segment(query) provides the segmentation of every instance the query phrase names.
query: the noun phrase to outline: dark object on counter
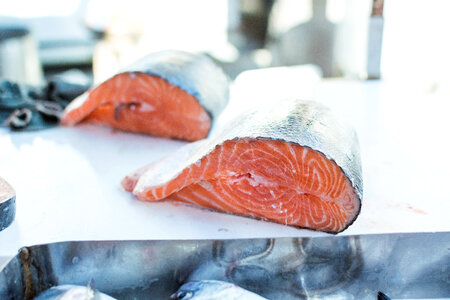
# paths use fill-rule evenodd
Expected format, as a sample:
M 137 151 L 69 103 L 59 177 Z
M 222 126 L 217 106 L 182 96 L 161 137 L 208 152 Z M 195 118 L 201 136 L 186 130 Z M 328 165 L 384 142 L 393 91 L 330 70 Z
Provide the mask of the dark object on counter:
M 55 126 L 59 124 L 59 120 L 63 110 L 69 103 L 73 99 L 87 90 L 90 86 L 81 84 L 68 82 L 56 77 L 48 81 L 47 85 L 43 87 L 35 87 L 19 84 L 5 80 L 0 80 L 0 127 L 8 127 L 14 130 L 20 131 L 25 130 L 36 130 L 43 129 Z
M 0 299 L 30 299 L 53 286 L 66 284 L 84 285 L 94 279 L 96 289 L 118 299 L 167 299 L 186 282 L 209 280 L 227 281 L 269 299 L 377 299 L 377 291 L 382 291 L 394 299 L 417 298 L 444 298 L 450 296 L 448 281 L 450 254 L 450 232 L 431 233 L 375 234 L 355 236 L 335 236 L 303 238 L 208 240 L 102 241 L 63 242 L 22 248 L 19 252 L 0 273 Z
M 15 191 L 5 180 L 0 177 L 0 231 L 6 228 L 14 221 L 16 208 L 15 199 Z
M 388 296 L 383 293 L 384 292 L 379 291 L 378 294 L 377 299 L 380 300 L 391 300 Z

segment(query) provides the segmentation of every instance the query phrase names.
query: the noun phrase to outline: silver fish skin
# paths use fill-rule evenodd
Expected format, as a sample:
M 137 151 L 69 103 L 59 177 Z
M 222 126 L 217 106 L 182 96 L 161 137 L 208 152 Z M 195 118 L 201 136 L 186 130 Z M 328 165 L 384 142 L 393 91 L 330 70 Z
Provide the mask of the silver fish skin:
M 89 286 L 63 285 L 58 285 L 60 286 L 55 286 L 43 292 L 38 296 L 33 299 L 35 300 L 118 300 L 114 298 L 107 295 L 94 290 Z
M 379 291 L 377 296 L 377 300 L 397 300 L 392 298 L 391 298 L 385 294 L 383 292 Z M 402 298 L 405 300 L 409 299 L 420 300 L 424 300 L 428 299 L 433 300 L 446 300 L 450 299 L 450 298 L 417 298 Z
M 267 299 L 256 294 L 231 283 L 222 281 L 212 280 L 205 280 L 199 281 L 189 282 L 181 286 L 179 290 L 170 297 L 170 299 L 181 300 L 186 300 L 190 299 L 195 300 L 238 300 L 242 299 L 253 300 L 262 300 Z
M 205 55 L 173 50 L 167 50 L 150 54 L 142 58 L 120 72 L 120 73 L 135 72 L 139 72 L 157 76 L 166 80 L 170 83 L 179 87 L 195 97 L 213 119 L 218 117 L 218 116 L 228 103 L 229 95 L 229 78 L 218 65 Z
M 330 160 L 335 161 L 350 181 L 359 200 L 359 208 L 363 195 L 363 181 L 358 139 L 355 131 L 347 122 L 336 115 L 327 107 L 317 102 L 292 99 L 277 101 L 275 105 L 263 105 L 256 109 L 247 111 L 226 124 L 207 139 L 188 144 L 169 156 L 142 168 L 135 173 L 140 176 L 133 191 L 135 195 L 142 193 L 148 188 L 165 184 L 176 177 L 186 168 L 195 163 L 226 141 L 238 138 L 266 138 L 294 143 L 311 148 L 322 153 Z M 351 225 L 359 214 L 359 210 L 347 226 Z

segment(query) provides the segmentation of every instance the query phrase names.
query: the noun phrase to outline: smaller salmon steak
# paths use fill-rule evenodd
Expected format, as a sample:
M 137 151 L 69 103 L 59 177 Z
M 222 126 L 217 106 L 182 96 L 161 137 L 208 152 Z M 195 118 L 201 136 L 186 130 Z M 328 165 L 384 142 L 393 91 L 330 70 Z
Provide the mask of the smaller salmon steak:
M 335 233 L 344 230 L 355 220 L 360 210 L 362 194 L 362 180 L 358 144 L 355 133 L 325 107 L 314 102 L 302 101 L 287 101 L 277 106 L 245 114 L 208 139 L 187 145 L 171 156 L 142 168 L 126 177 L 122 182 L 122 186 L 143 201 L 153 201 L 169 199 L 228 213 L 262 219 L 293 226 Z
M 121 130 L 158 136 L 193 141 L 205 138 L 209 133 L 213 120 L 221 111 L 228 101 L 228 80 L 220 68 L 205 56 L 190 54 L 178 51 L 165 51 L 150 55 L 77 98 L 66 109 L 61 120 L 62 125 L 70 126 L 81 122 L 102 124 L 110 126 Z

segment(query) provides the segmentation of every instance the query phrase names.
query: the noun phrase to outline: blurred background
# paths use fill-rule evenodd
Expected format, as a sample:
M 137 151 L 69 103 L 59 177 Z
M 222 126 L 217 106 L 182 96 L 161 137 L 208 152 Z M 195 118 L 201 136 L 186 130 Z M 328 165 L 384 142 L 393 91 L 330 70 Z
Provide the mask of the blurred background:
M 0 78 L 37 85 L 43 83 L 48 76 L 69 71 L 72 78 L 91 83 L 100 82 L 131 62 L 151 52 L 166 49 L 176 49 L 206 53 L 221 65 L 231 78 L 235 78 L 243 71 L 270 67 L 312 65 L 318 73 L 325 78 L 338 77 L 360 80 L 380 79 L 399 80 L 422 85 L 427 89 L 435 89 L 448 85 L 448 79 L 450 45 L 448 31 L 450 23 L 447 13 L 450 9 L 450 2 L 446 0 L 278 0 L 182 0 L 148 1 L 129 0 L 125 1 L 97 0 L 0 0 Z

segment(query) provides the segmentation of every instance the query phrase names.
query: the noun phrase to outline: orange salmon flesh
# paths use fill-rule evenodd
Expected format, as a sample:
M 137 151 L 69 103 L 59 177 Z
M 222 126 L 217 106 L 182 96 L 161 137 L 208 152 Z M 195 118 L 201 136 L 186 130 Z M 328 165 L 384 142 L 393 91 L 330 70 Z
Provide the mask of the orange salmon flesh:
M 207 136 L 211 126 L 211 118 L 195 97 L 180 88 L 157 76 L 140 73 L 120 73 L 106 81 L 79 98 L 69 105 L 64 114 L 61 121 L 63 125 L 74 125 L 80 122 L 103 124 L 121 130 L 158 136 L 193 141 L 202 139 Z
M 148 186 L 139 190 L 134 189 L 145 168 L 126 177 L 122 182 L 124 189 L 135 194 L 140 200 L 153 201 L 168 199 L 179 201 L 218 211 L 272 221 L 288 225 L 335 233 L 344 230 L 353 222 L 360 210 L 360 202 L 350 182 L 341 169 L 334 161 L 328 159 L 321 153 L 294 143 L 262 138 L 235 138 L 215 147 L 213 151 L 184 170 L 169 182 L 159 186 Z

